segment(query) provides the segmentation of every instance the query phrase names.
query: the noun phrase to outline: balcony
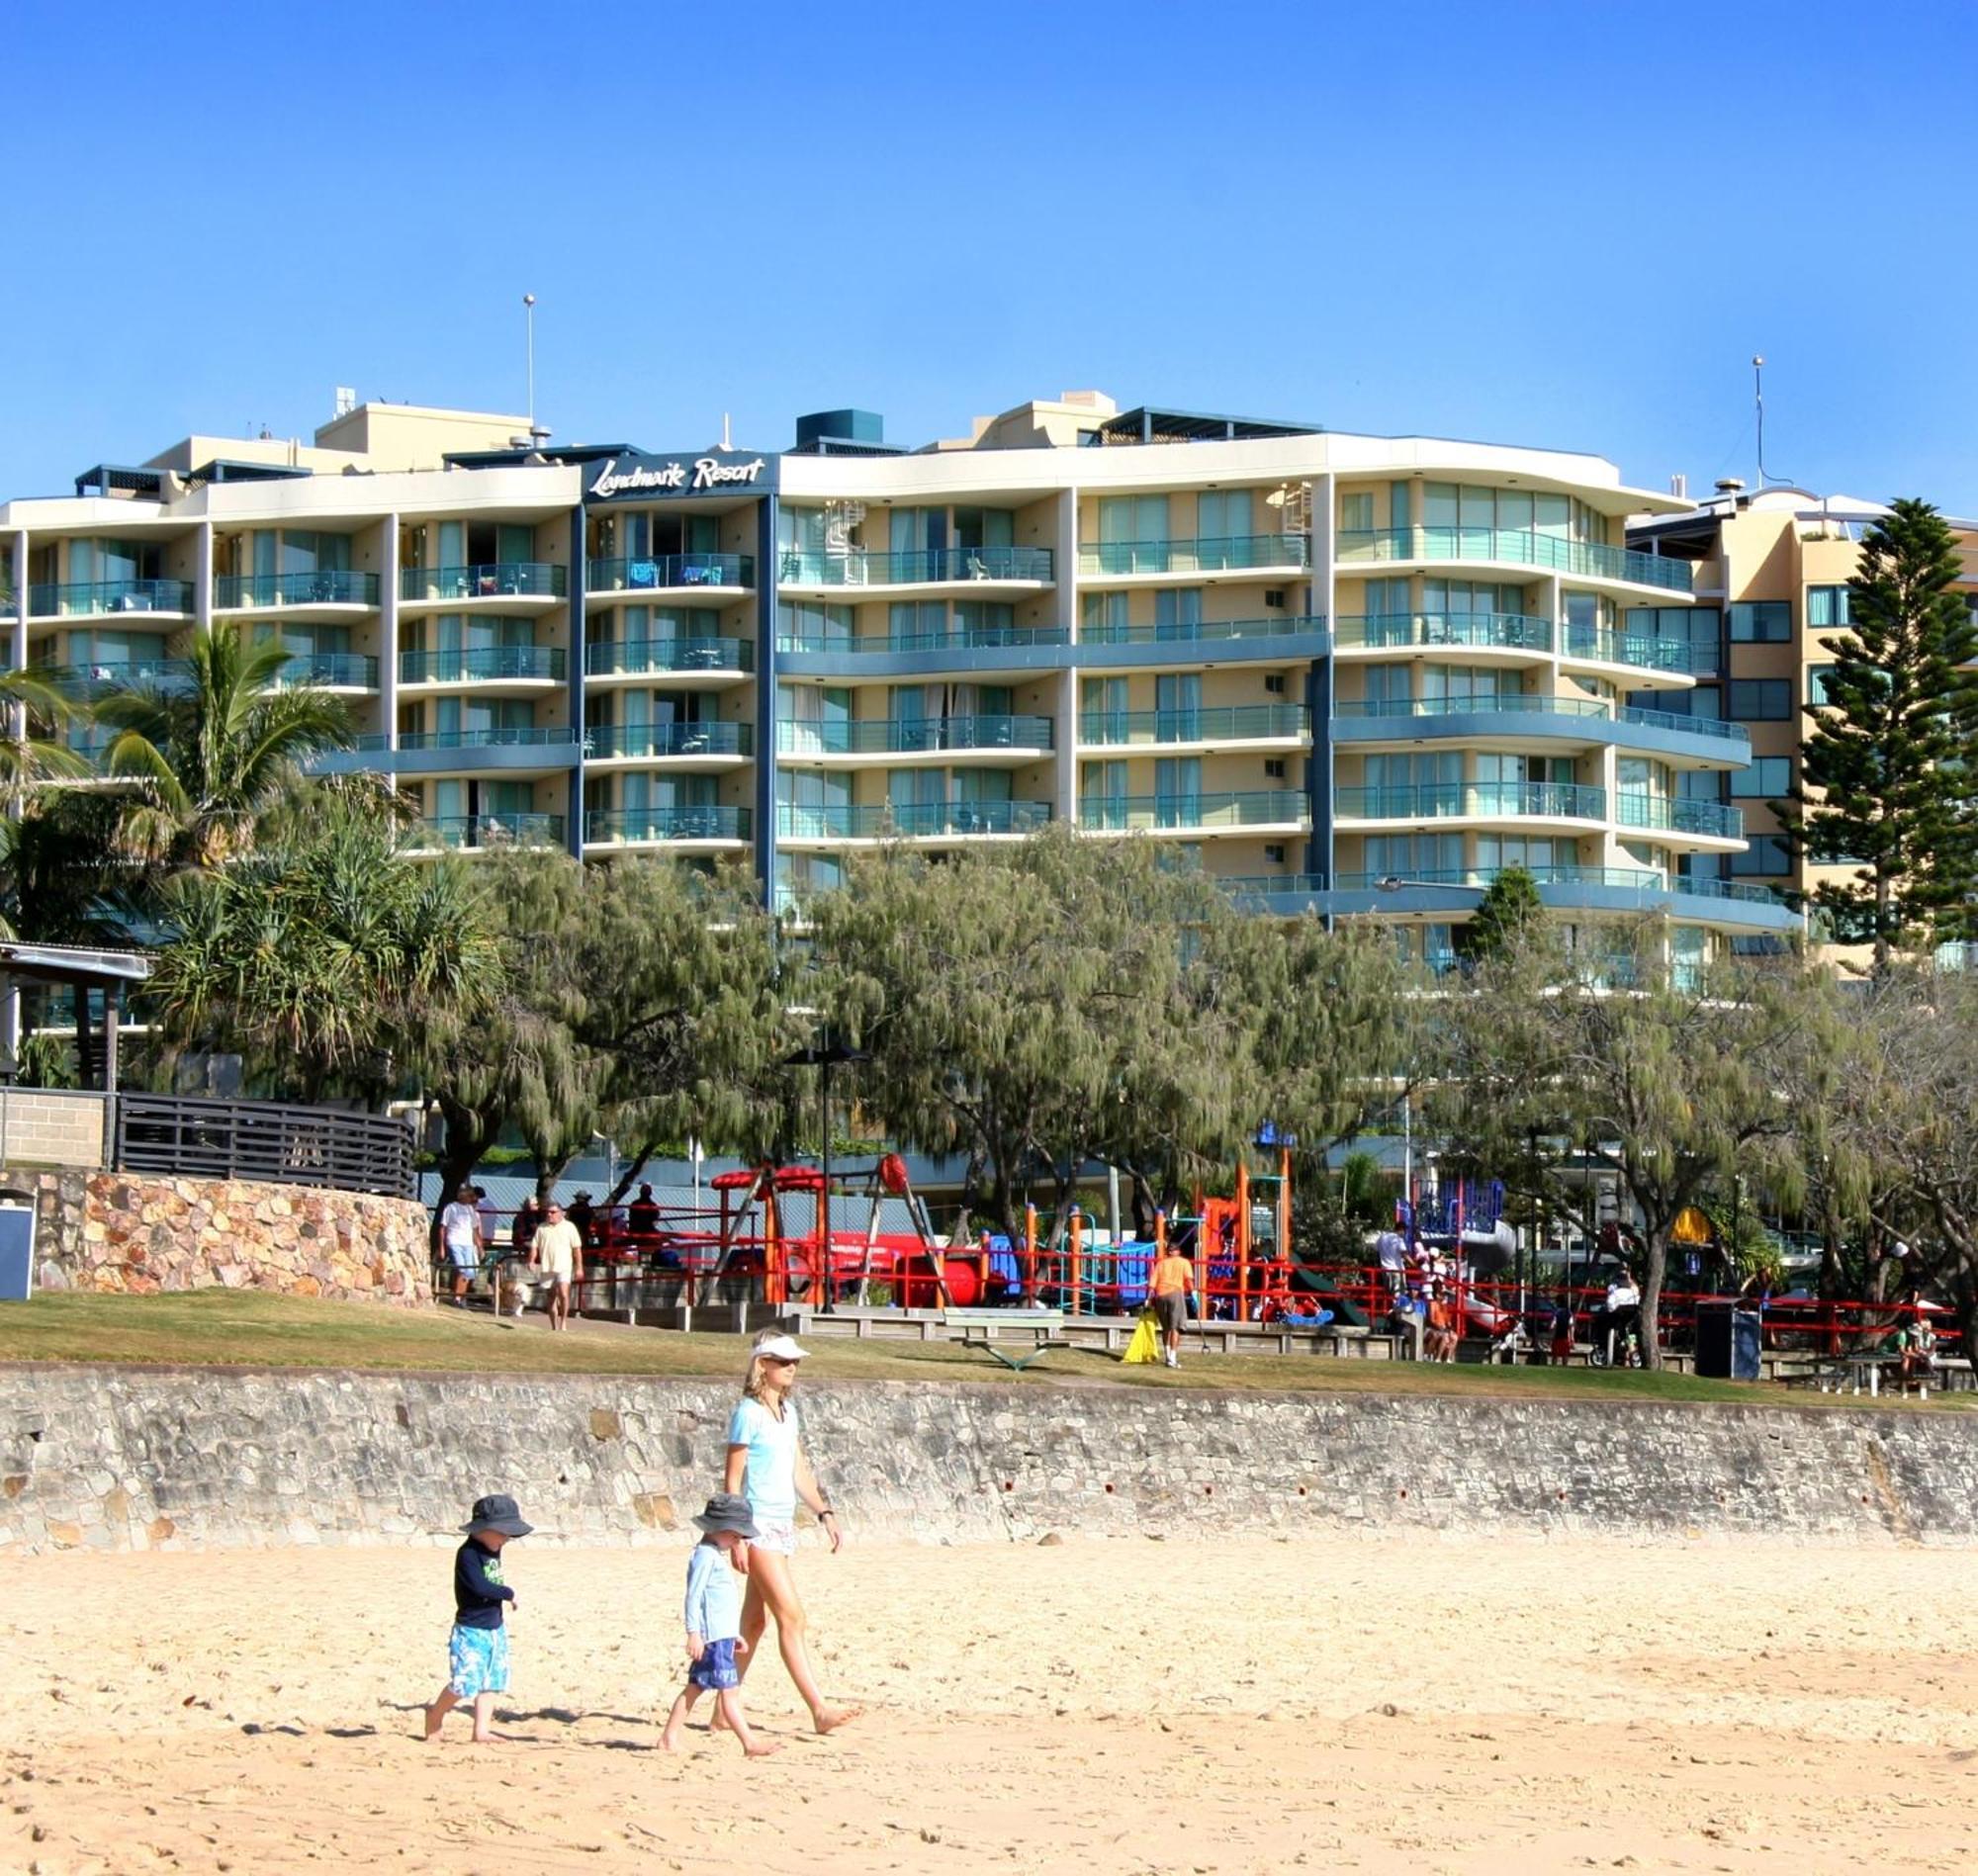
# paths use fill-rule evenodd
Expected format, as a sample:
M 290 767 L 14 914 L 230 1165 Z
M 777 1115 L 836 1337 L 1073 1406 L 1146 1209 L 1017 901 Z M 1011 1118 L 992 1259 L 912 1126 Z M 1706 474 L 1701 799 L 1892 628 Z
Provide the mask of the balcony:
M 1599 700 L 1527 693 L 1484 693 L 1431 698 L 1351 700 L 1335 704 L 1335 717 L 1346 722 L 1382 719 L 1407 720 L 1507 714 L 1599 721 L 1698 736 L 1750 747 L 1750 732 L 1744 725 L 1674 712 L 1633 707 L 1616 707 Z M 1736 760 L 1736 751 L 1726 751 L 1726 760 Z
M 1566 819 L 1604 823 L 1607 815 L 1608 792 L 1599 786 L 1534 781 L 1481 781 L 1438 785 L 1348 787 L 1337 790 L 1337 812 L 1341 820 L 1389 820 L 1409 822 L 1452 818 L 1498 820 L 1521 818 Z
M 1269 569 L 1297 570 L 1309 566 L 1309 541 L 1305 535 L 1275 534 L 1152 542 L 1080 543 L 1080 574 L 1105 577 L 1180 575 L 1209 575 Z
M 1209 832 L 1262 827 L 1304 829 L 1309 826 L 1309 799 L 1300 791 L 1282 789 L 1092 798 L 1080 802 L 1080 826 L 1089 832 Z
M 147 688 L 177 694 L 189 687 L 192 677 L 192 664 L 181 658 L 99 663 L 84 667 L 33 669 L 31 674 L 62 690 L 98 695 L 106 691 Z
M 861 635 L 782 634 L 777 639 L 778 652 L 800 655 L 839 654 L 858 656 L 933 652 L 1045 648 L 1067 645 L 1070 633 L 1062 626 L 1035 627 L 983 627 L 940 632 Z
M 1009 546 L 978 546 L 892 553 L 851 549 L 841 553 L 783 552 L 779 558 L 779 579 L 784 585 L 846 587 L 922 585 L 945 583 L 995 583 L 1049 584 L 1054 581 L 1054 555 L 1051 549 Z
M 154 614 L 184 616 L 194 612 L 194 587 L 188 581 L 153 579 L 67 583 L 41 582 L 28 586 L 30 616 L 38 617 L 69 617 L 116 614 Z
M 375 691 L 380 687 L 380 662 L 376 657 L 354 654 L 294 652 L 275 673 L 274 682 L 282 688 L 309 685 L 324 688 Z
M 517 598 L 550 601 L 561 600 L 567 595 L 567 575 L 564 566 L 537 562 L 513 562 L 426 568 L 413 566 L 400 570 L 400 597 L 403 602 L 417 605 Z
M 669 721 L 586 727 L 584 740 L 586 758 L 597 760 L 707 758 L 744 759 L 753 756 L 753 726 L 744 722 L 691 722 Z
M 1540 886 L 1593 887 L 1652 895 L 1673 895 L 1775 907 L 1780 903 L 1767 888 L 1735 881 L 1664 876 L 1651 869 L 1586 865 L 1537 865 L 1521 868 Z M 1505 868 L 1472 867 L 1397 875 L 1363 872 L 1340 874 L 1334 884 L 1341 893 L 1447 887 L 1478 891 L 1488 887 Z
M 1649 670 L 1689 675 L 1698 674 L 1695 651 L 1707 652 L 1702 675 L 1715 671 L 1715 647 L 1693 648 L 1690 641 L 1617 632 L 1609 628 L 1567 627 L 1561 656 L 1571 661 L 1619 665 Z
M 1255 912 L 1294 912 L 1302 909 L 1311 896 L 1326 889 L 1326 876 L 1321 873 L 1292 873 L 1286 874 L 1216 876 L 1214 882 L 1239 910 Z
M 1301 743 L 1308 737 L 1309 721 L 1305 708 L 1295 705 L 1255 705 L 1139 711 L 1104 711 L 1083 713 L 1078 721 L 1081 745 L 1099 748 L 1235 744 L 1255 742 Z
M 320 570 L 315 572 L 220 577 L 215 581 L 215 606 L 219 610 L 281 609 L 295 610 L 321 607 L 378 607 L 381 583 L 376 574 L 341 570 Z
M 1013 800 L 854 806 L 842 805 L 801 806 L 785 804 L 778 808 L 779 837 L 791 840 L 823 841 L 960 838 L 974 836 L 1022 836 L 1043 827 L 1051 817 L 1050 803 Z
M 1425 646 L 1518 651 L 1547 654 L 1552 650 L 1554 629 L 1550 619 L 1515 614 L 1423 612 L 1341 617 L 1336 623 L 1336 642 L 1341 649 L 1394 649 Z
M 516 846 L 562 848 L 565 837 L 565 817 L 544 812 L 467 816 L 427 817 L 421 824 L 421 837 L 416 844 L 419 848 L 455 850 L 487 850 Z
M 571 748 L 579 742 L 578 733 L 568 726 L 522 726 L 444 731 L 401 733 L 396 747 L 402 752 L 416 752 L 520 748 Z
M 495 680 L 562 683 L 566 672 L 566 654 L 562 649 L 531 646 L 496 646 L 400 654 L 399 680 L 406 685 Z
M 1664 797 L 1636 790 L 1622 790 L 1617 796 L 1618 820 L 1622 827 L 1699 836 L 1730 841 L 1744 840 L 1742 809 L 1706 800 Z
M 707 588 L 719 590 L 746 590 L 755 587 L 754 556 L 712 553 L 695 553 L 642 557 L 593 559 L 586 561 L 585 587 L 587 594 L 599 596 Z
M 1688 593 L 1694 584 L 1692 563 L 1536 532 L 1461 526 L 1426 526 L 1380 530 L 1346 530 L 1338 534 L 1336 552 L 1340 564 L 1371 561 L 1439 564 L 1479 561 L 1534 567 L 1579 577 L 1609 580 Z
M 587 675 L 598 677 L 702 676 L 732 681 L 753 672 L 755 665 L 754 641 L 720 637 L 674 637 L 634 641 L 593 641 L 585 646 L 584 667 Z
M 1220 621 L 1200 620 L 1151 625 L 1097 625 L 1080 628 L 1079 643 L 1086 646 L 1109 646 L 1149 644 L 1210 645 L 1252 639 L 1323 636 L 1328 622 L 1323 616 L 1280 613 L 1261 618 Z M 1312 655 L 1322 655 L 1324 646 L 1318 646 Z
M 752 839 L 752 810 L 745 806 L 706 805 L 590 811 L 584 816 L 585 845 L 631 843 L 742 843 Z
M 1008 752 L 1034 754 L 1052 750 L 1054 727 L 1051 718 L 1030 715 L 959 715 L 945 718 L 805 722 L 782 721 L 776 727 L 779 754 L 825 756 Z

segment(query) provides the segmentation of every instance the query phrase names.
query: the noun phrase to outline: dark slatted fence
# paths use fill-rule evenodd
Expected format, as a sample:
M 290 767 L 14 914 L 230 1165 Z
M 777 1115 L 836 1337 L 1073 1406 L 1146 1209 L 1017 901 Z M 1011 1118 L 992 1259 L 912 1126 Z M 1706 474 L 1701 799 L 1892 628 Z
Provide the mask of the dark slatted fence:
M 415 1196 L 413 1129 L 399 1119 L 290 1105 L 123 1093 L 117 1098 L 113 1163 L 116 1170 L 268 1182 L 407 1197 Z

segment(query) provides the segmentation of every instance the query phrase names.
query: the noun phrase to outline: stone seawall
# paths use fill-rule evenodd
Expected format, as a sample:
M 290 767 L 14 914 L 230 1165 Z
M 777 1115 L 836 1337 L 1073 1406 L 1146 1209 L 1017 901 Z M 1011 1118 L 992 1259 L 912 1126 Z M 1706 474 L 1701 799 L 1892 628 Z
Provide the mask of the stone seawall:
M 1032 1539 L 1045 1532 L 1273 1533 L 1319 1529 L 1737 1535 L 1864 1542 L 1967 1544 L 1978 1534 L 1978 1415 L 1407 1398 L 1143 1393 L 985 1385 L 894 1383 L 806 1386 L 807 1443 L 851 1532 L 936 1541 Z M 509 1489 L 550 1542 L 639 1543 L 678 1531 L 718 1479 L 734 1386 L 726 1383 L 601 1378 L 436 1377 L 19 1366 L 0 1367 L 0 1552 L 448 1541 L 471 1499 Z
M 427 1212 L 417 1202 L 312 1187 L 98 1172 L 0 1169 L 0 1189 L 24 1195 L 37 1206 L 37 1281 L 43 1289 L 143 1294 L 212 1287 L 267 1289 L 298 1295 L 415 1304 L 431 1301 Z

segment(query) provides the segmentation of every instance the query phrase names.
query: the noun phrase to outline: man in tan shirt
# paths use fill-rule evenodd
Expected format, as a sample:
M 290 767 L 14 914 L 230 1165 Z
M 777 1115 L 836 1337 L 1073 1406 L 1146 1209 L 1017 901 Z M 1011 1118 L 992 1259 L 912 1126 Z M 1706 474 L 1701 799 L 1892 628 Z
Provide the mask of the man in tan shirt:
M 1190 1261 L 1171 1249 L 1155 1260 L 1150 1279 L 1150 1295 L 1157 1322 L 1163 1337 L 1165 1366 L 1179 1368 L 1179 1349 L 1187 1314 L 1188 1297 L 1193 1286 L 1193 1270 Z
M 548 1311 L 552 1331 L 567 1327 L 572 1284 L 583 1278 L 583 1238 L 577 1227 L 565 1217 L 563 1207 L 553 1201 L 547 1207 L 545 1221 L 534 1231 L 528 1261 L 531 1268 L 541 1268 L 551 1285 Z

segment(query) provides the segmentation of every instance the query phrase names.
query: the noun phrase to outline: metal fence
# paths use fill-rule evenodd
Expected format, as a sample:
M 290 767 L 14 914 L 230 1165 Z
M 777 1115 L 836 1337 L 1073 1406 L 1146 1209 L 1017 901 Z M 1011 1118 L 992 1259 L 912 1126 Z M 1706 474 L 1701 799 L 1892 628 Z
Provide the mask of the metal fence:
M 116 1170 L 256 1181 L 408 1197 L 415 1197 L 414 1132 L 403 1120 L 315 1108 L 200 1098 L 124 1094 L 117 1097 L 112 1163 Z

